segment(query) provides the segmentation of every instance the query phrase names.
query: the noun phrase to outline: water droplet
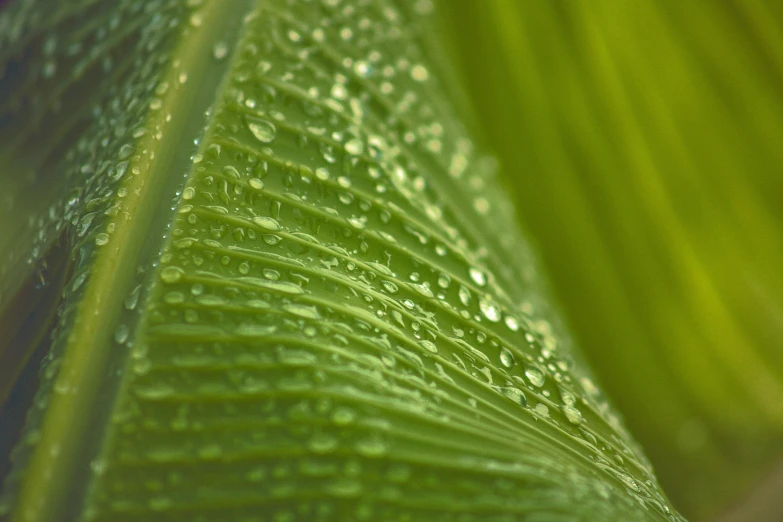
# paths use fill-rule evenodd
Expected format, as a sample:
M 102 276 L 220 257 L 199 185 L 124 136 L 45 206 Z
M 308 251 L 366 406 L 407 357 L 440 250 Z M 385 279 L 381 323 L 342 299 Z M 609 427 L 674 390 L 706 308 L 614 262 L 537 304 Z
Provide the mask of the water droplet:
M 264 276 L 265 277 L 270 280 L 274 281 L 278 281 L 279 280 L 281 276 L 280 272 L 277 271 L 272 269 L 267 268 L 262 271 L 262 272 Z
M 353 422 L 355 418 L 355 413 L 351 409 L 344 407 L 338 407 L 332 415 L 332 419 L 335 424 L 342 426 L 347 425 Z
M 398 288 L 396 284 L 390 281 L 382 281 L 382 285 L 385 291 L 389 293 L 390 294 L 394 294 L 398 293 Z
M 257 216 L 252 219 L 253 223 L 267 230 L 274 231 L 279 231 L 281 228 L 279 222 L 273 218 L 265 216 Z
M 107 233 L 100 233 L 98 234 L 97 234 L 94 241 L 96 246 L 102 246 L 106 245 L 109 241 L 110 237 Z
M 45 63 L 43 67 L 42 74 L 44 78 L 51 78 L 56 73 L 57 67 L 56 63 L 50 60 Z
M 207 444 L 197 450 L 197 454 L 201 457 L 207 459 L 214 459 L 222 455 L 222 447 L 218 444 Z
M 357 75 L 361 77 L 369 77 L 372 71 L 372 67 L 367 61 L 359 60 L 354 65 L 354 70 Z
M 424 340 L 420 341 L 420 343 L 425 349 L 434 354 L 438 354 L 438 350 L 435 344 L 430 341 L 426 340 Z
M 489 210 L 490 206 L 488 200 L 482 197 L 474 199 L 474 207 L 479 214 L 486 214 Z
M 374 457 L 376 458 L 384 455 L 388 449 L 386 444 L 380 437 L 375 436 L 359 441 L 356 446 L 357 451 L 362 455 L 366 457 Z
M 105 460 L 101 459 L 95 459 L 90 462 L 90 467 L 94 473 L 98 476 L 100 476 L 104 474 L 107 468 L 107 464 Z
M 327 434 L 319 433 L 311 438 L 308 443 L 308 448 L 313 452 L 319 454 L 325 454 L 330 452 L 337 448 L 338 443 L 336 438 Z
M 519 330 L 520 325 L 518 319 L 515 317 L 510 315 L 506 315 L 505 318 L 505 323 L 506 325 L 510 330 L 515 332 Z
M 282 308 L 292 314 L 301 317 L 311 319 L 319 319 L 320 315 L 317 310 L 314 306 L 310 306 L 297 304 L 290 304 L 286 305 L 283 305 Z
M 411 75 L 412 79 L 418 82 L 422 82 L 428 79 L 429 73 L 425 67 L 419 64 L 418 64 L 411 68 Z
M 486 295 L 480 299 L 479 304 L 480 309 L 482 313 L 486 318 L 492 322 L 499 322 L 501 319 L 501 311 L 499 307 L 489 295 Z
M 258 140 L 264 143 L 271 143 L 276 138 L 276 128 L 273 123 L 267 120 L 249 116 L 244 119 L 248 128 Z
M 138 396 L 149 399 L 159 399 L 171 396 L 174 392 L 174 388 L 165 383 L 154 383 L 143 386 L 140 386 L 135 389 L 135 392 Z
M 117 328 L 115 332 L 114 337 L 115 341 L 119 344 L 123 344 L 128 339 L 129 335 L 129 330 L 128 326 L 124 324 L 120 324 Z
M 570 391 L 560 386 L 559 390 L 563 404 L 565 405 L 572 406 L 576 404 L 576 398 L 574 394 Z
M 469 270 L 470 278 L 478 285 L 482 287 L 486 285 L 486 276 L 484 272 L 476 268 L 471 267 Z
M 527 399 L 523 391 L 517 388 L 510 386 L 500 388 L 500 389 L 504 396 L 505 396 L 514 402 L 523 406 L 527 406 Z
M 434 296 L 432 292 L 429 287 L 425 284 L 411 284 L 411 286 L 416 292 L 425 297 L 429 298 L 433 298 Z
M 228 52 L 228 47 L 226 43 L 221 41 L 221 42 L 216 43 L 213 49 L 213 56 L 218 60 L 222 60 L 227 56 Z
M 331 95 L 336 99 L 341 100 L 345 100 L 348 95 L 347 91 L 343 85 L 338 83 L 333 85 L 331 89 Z
M 461 286 L 458 292 L 460 301 L 461 301 L 464 306 L 469 306 L 471 301 L 471 296 L 470 292 L 466 287 L 462 286 Z
M 509 368 L 514 367 L 515 361 L 513 354 L 506 347 L 502 347 L 500 351 L 500 359 L 501 363 L 504 367 Z
M 641 492 L 641 489 L 636 482 L 631 476 L 621 472 L 618 473 L 619 477 L 626 486 L 637 492 Z
M 582 414 L 578 409 L 571 405 L 565 405 L 561 408 L 564 414 L 569 422 L 574 425 L 579 425 L 582 421 Z
M 352 480 L 340 480 L 336 481 L 330 482 L 326 489 L 327 492 L 336 497 L 341 498 L 351 498 L 356 497 L 362 493 L 362 486 L 360 482 Z
M 129 144 L 124 144 L 120 149 L 118 155 L 118 160 L 124 160 L 129 158 L 133 155 L 134 151 L 134 147 Z
M 126 298 L 124 302 L 124 305 L 127 310 L 133 310 L 137 305 L 142 287 L 141 283 L 134 288 Z
M 365 228 L 365 221 L 360 218 L 358 218 L 353 216 L 345 219 L 350 224 L 355 228 L 360 230 Z
M 363 151 L 363 145 L 362 141 L 356 138 L 350 140 L 345 144 L 345 148 L 348 153 L 352 155 L 360 155 Z
M 538 387 L 542 387 L 545 383 L 545 377 L 543 373 L 539 370 L 535 368 L 529 368 L 525 370 L 525 375 L 529 380 L 533 386 Z
M 172 284 L 177 282 L 181 280 L 182 276 L 184 275 L 184 271 L 180 268 L 175 266 L 169 266 L 162 269 L 160 273 L 160 277 L 163 282 L 168 284 Z

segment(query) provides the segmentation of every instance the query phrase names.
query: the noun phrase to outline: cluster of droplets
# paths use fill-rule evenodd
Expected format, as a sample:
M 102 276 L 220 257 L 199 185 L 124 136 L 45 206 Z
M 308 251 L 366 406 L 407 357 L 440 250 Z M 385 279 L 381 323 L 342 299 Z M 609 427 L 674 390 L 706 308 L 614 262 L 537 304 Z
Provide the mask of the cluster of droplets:
M 426 502 L 433 491 L 459 506 L 464 498 L 480 498 L 500 514 L 511 506 L 524 512 L 518 493 L 532 480 L 519 441 L 536 425 L 594 448 L 594 460 L 614 473 L 621 484 L 646 500 L 656 488 L 626 463 L 636 458 L 620 439 L 599 436 L 604 420 L 587 390 L 591 385 L 575 376 L 547 323 L 516 303 L 524 298 L 515 273 L 503 272 L 495 252 L 513 253 L 520 236 L 497 228 L 496 222 L 511 222 L 494 178 L 494 167 L 478 155 L 442 96 L 442 89 L 417 42 L 414 24 L 386 1 L 300 0 L 249 15 L 234 58 L 229 42 L 217 41 L 210 49 L 212 61 L 233 62 L 230 81 L 210 114 L 211 124 L 192 159 L 190 175 L 182 189 L 151 288 L 134 280 L 123 304 L 133 314 L 146 298 L 144 330 L 134 339 L 135 322 L 120 322 L 112 340 L 130 347 L 127 390 L 114 414 L 114 453 L 92 463 L 92 472 L 104 478 L 95 491 L 96 506 L 88 518 L 95 520 L 140 509 L 164 514 L 193 499 L 182 492 L 196 490 L 204 503 L 229 493 L 251 505 L 265 498 L 272 521 L 405 518 L 401 500 Z M 114 222 L 127 212 L 125 182 L 145 160 L 139 141 L 161 138 L 166 131 L 165 96 L 189 81 L 187 71 L 179 71 L 174 82 L 161 82 L 156 71 L 163 65 L 151 59 L 134 67 L 145 80 L 130 83 L 96 119 L 100 138 L 73 149 L 84 188 L 72 223 L 82 256 L 70 289 L 77 293 L 86 280 L 93 252 L 113 247 Z M 326 494 L 322 502 L 301 502 L 298 511 L 288 507 L 303 485 Z M 164 43 L 159 19 L 143 30 L 151 47 Z M 196 9 L 182 14 L 189 32 L 209 22 Z M 418 0 L 412 12 L 429 16 L 433 2 Z M 62 65 L 44 63 L 43 76 L 55 75 Z M 160 124 L 132 125 L 151 112 Z M 113 150 L 87 161 L 96 145 Z M 503 468 L 505 478 L 482 474 Z M 181 463 L 196 465 L 192 474 Z M 487 447 L 474 446 L 478 436 Z
M 385 35 L 393 41 L 405 38 L 396 11 L 383 11 L 389 26 L 363 18 L 354 3 L 327 2 L 328 14 L 311 30 L 278 11 L 256 21 L 271 38 L 240 46 L 240 64 L 224 105 L 216 110 L 217 121 L 227 121 L 206 138 L 178 207 L 170 242 L 159 269 L 160 305 L 153 308 L 145 345 L 133 351 L 134 390 L 140 404 L 222 397 L 226 411 L 175 418 L 178 427 L 190 433 L 222 418 L 242 415 L 241 397 L 272 403 L 264 420 L 295 411 L 303 423 L 301 447 L 319 460 L 347 451 L 364 461 L 384 457 L 407 437 L 383 415 L 365 437 L 356 425 L 369 420 L 356 412 L 374 408 L 445 426 L 467 426 L 470 416 L 493 419 L 493 392 L 508 399 L 503 411 L 521 413 L 593 444 L 597 461 L 607 460 L 626 486 L 624 465 L 600 455 L 626 451 L 618 441 L 601 439 L 585 426 L 600 419 L 572 378 L 567 358 L 560 355 L 547 322 L 533 319 L 511 299 L 485 262 L 476 230 L 459 215 L 446 187 L 456 179 L 477 196 L 470 203 L 479 216 L 490 213 L 489 198 L 482 194 L 490 178 L 471 177 L 471 142 L 448 133 L 449 120 L 438 121 L 416 85 L 433 81 L 427 67 L 409 58 L 388 61 L 389 53 L 373 46 L 363 30 Z M 303 397 L 315 390 L 321 395 L 347 398 L 347 405 L 328 413 L 324 429 L 309 428 L 319 415 L 301 401 L 289 409 L 279 402 L 283 396 Z M 175 449 L 208 460 L 236 454 L 244 446 L 234 439 Z M 266 427 L 252 444 L 282 444 L 276 428 Z M 199 367 L 201 372 L 230 361 L 229 369 L 189 382 L 186 376 Z M 361 485 L 338 480 L 340 495 L 353 498 L 363 491 Z M 341 55 L 348 48 L 365 56 Z M 409 120 L 431 122 L 410 127 Z M 225 54 L 216 46 L 214 58 Z M 438 169 L 448 177 L 432 176 Z

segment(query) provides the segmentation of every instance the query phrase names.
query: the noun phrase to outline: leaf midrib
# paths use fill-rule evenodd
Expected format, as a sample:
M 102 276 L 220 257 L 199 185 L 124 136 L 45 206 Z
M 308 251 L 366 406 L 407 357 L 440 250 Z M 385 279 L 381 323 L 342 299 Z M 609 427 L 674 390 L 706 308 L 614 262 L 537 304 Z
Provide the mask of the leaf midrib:
M 150 108 L 144 128 L 166 128 L 159 140 L 149 131 L 134 143 L 136 151 L 147 153 L 146 157 L 134 156 L 121 185 L 126 191 L 123 216 L 113 221 L 114 226 L 109 243 L 99 247 L 73 327 L 67 339 L 62 363 L 42 425 L 41 436 L 23 478 L 12 522 L 45 522 L 56 519 L 82 500 L 73 491 L 74 468 L 85 467 L 90 459 L 78 459 L 87 450 L 85 442 L 90 418 L 110 410 L 113 403 L 98 393 L 112 357 L 125 357 L 109 349 L 111 336 L 122 312 L 122 301 L 115 296 L 128 294 L 134 283 L 137 269 L 146 250 L 158 251 L 162 242 L 164 229 L 155 229 L 167 191 L 173 196 L 178 178 L 176 173 L 184 171 L 191 162 L 183 163 L 176 153 L 191 150 L 193 141 L 201 131 L 204 114 L 226 86 L 220 81 L 228 76 L 220 73 L 231 63 L 230 58 L 205 64 L 204 57 L 211 56 L 213 47 L 225 26 L 238 26 L 250 9 L 251 0 L 224 0 L 209 3 L 199 13 L 210 22 L 201 27 L 182 30 L 175 48 L 171 53 L 178 60 L 168 63 L 160 81 L 169 85 L 158 110 Z M 234 31 L 232 45 L 232 50 L 240 39 L 241 31 Z M 179 84 L 179 73 L 187 70 L 188 78 L 184 84 Z M 139 169 L 138 175 L 131 175 L 135 166 Z

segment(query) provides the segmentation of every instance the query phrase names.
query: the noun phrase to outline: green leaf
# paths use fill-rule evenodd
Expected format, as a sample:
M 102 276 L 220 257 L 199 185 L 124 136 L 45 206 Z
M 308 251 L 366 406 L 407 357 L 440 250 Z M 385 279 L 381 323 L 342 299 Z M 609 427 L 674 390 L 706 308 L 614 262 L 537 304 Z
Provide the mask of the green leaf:
M 450 17 L 455 63 L 460 63 L 487 137 L 508 169 L 508 179 L 522 222 L 531 230 L 574 331 L 599 378 L 651 458 L 673 500 L 687 515 L 704 520 L 733 504 L 780 459 L 783 440 L 783 366 L 780 321 L 783 299 L 780 180 L 783 101 L 780 96 L 781 63 L 780 3 L 752 1 L 700 3 L 679 1 L 535 2 L 500 0 L 456 2 L 444 1 L 443 15 Z
M 50 350 L 41 373 L 41 385 L 5 484 L 0 510 L 10 521 L 105 520 L 678 520 L 656 483 L 648 464 L 589 377 L 555 312 L 533 257 L 497 180 L 495 162 L 474 146 L 457 115 L 458 97 L 435 36 L 429 2 L 400 7 L 388 0 L 83 1 L 79 4 L 41 0 L 15 2 L 0 17 L 0 158 L 0 176 L 14 205 L 2 223 L 2 311 L 35 291 L 23 282 L 36 274 L 62 293 Z M 45 253 L 71 271 L 61 287 L 40 260 Z M 28 299 L 34 312 L 53 301 Z M 68 248 L 51 249 L 57 237 Z M 37 345 L 23 338 L 16 348 Z

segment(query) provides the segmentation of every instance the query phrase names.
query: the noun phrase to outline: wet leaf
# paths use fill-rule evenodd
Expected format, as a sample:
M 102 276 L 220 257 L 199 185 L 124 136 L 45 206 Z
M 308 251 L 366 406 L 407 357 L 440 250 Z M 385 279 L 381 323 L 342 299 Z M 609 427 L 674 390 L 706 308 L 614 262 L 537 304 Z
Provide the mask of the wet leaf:
M 379 1 L 92 1 L 82 2 L 18 1 L 0 16 L 0 158 L 9 206 L 1 229 L 3 310 L 57 236 L 65 236 L 71 273 L 64 281 L 51 346 L 41 371 L 41 384 L 3 489 L 0 512 L 12 521 L 85 520 L 575 520 L 676 520 L 647 463 L 591 380 L 552 306 L 544 282 L 497 178 L 496 163 L 473 144 L 460 119 L 461 106 L 431 28 L 432 4 Z

